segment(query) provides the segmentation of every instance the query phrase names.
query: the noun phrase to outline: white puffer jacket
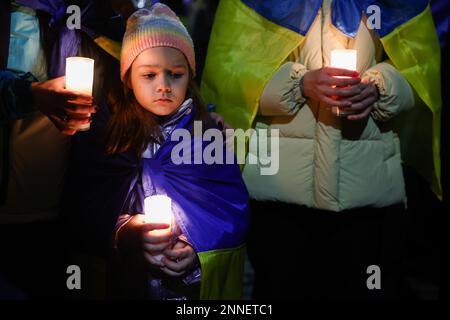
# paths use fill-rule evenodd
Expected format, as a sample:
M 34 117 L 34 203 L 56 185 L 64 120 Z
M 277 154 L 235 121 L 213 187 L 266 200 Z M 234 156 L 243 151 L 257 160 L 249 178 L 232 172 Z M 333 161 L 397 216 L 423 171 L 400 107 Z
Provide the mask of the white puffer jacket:
M 279 161 L 279 172 L 274 175 L 261 175 L 260 164 L 246 164 L 243 175 L 252 198 L 259 200 L 272 200 L 292 203 L 325 210 L 338 211 L 359 207 L 382 207 L 403 202 L 405 198 L 405 189 L 401 166 L 400 143 L 398 138 L 391 128 L 391 121 L 397 114 L 414 106 L 414 97 L 410 86 L 400 73 L 387 61 L 382 62 L 383 48 L 375 31 L 367 28 L 365 21 L 361 22 L 357 35 L 354 39 L 346 37 L 331 24 L 330 0 L 325 0 L 303 43 L 274 74 L 266 86 L 260 100 L 260 113 L 255 122 L 257 128 L 279 129 L 280 140 Z M 331 49 L 357 49 L 357 69 L 364 78 L 370 78 L 377 84 L 380 94 L 380 98 L 367 120 L 359 121 L 350 121 L 334 116 L 330 106 L 302 97 L 299 86 L 300 80 L 307 71 L 329 66 Z M 257 154 L 256 150 L 251 148 L 250 153 Z

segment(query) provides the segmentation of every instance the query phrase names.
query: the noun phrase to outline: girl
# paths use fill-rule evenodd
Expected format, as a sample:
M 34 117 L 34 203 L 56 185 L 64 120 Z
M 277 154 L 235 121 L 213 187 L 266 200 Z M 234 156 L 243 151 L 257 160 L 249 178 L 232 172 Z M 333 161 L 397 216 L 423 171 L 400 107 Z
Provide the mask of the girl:
M 120 265 L 119 278 L 124 277 L 125 281 L 118 281 L 119 288 L 128 295 L 158 299 L 213 298 L 239 298 L 243 265 L 243 244 L 247 221 L 247 193 L 237 165 L 199 164 L 179 163 L 174 159 L 173 150 L 178 142 L 171 138 L 175 132 L 191 132 L 195 120 L 202 121 L 203 127 L 213 128 L 194 83 L 195 58 L 193 44 L 188 32 L 173 12 L 164 4 L 156 4 L 150 8 L 138 10 L 128 19 L 126 32 L 122 44 L 120 77 L 123 83 L 123 90 L 117 90 L 111 95 L 112 115 L 108 125 L 107 152 L 112 156 L 127 153 L 134 154 L 137 160 L 136 170 L 132 171 L 127 189 L 119 203 L 120 216 L 117 220 L 114 239 Z M 169 230 L 166 224 L 144 223 L 143 214 L 144 199 L 153 195 L 165 195 L 171 198 L 174 226 Z M 200 145 L 201 149 L 194 149 L 192 154 L 203 151 L 206 143 L 195 144 L 202 138 L 194 135 L 189 141 L 188 147 Z M 143 275 L 131 282 L 131 275 Z M 154 229 L 165 229 L 155 234 Z

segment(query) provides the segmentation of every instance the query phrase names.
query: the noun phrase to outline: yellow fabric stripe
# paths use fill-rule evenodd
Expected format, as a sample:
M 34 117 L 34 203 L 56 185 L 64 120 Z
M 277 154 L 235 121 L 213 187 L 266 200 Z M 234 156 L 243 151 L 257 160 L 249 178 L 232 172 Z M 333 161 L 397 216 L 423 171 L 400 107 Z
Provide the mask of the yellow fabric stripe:
M 258 110 L 259 99 L 266 83 L 273 73 L 294 49 L 300 45 L 304 37 L 288 29 L 277 25 L 264 18 L 238 0 L 226 0 L 219 3 L 211 35 L 205 67 L 202 79 L 201 92 L 207 103 L 217 104 L 217 111 L 223 115 L 226 121 L 236 128 L 241 128 L 245 130 L 251 126 Z
M 405 161 L 415 167 L 431 184 L 433 190 L 440 199 L 442 195 L 441 181 L 440 144 L 441 105 L 441 87 L 440 66 L 441 62 L 439 42 L 429 5 L 423 12 L 399 27 L 381 39 L 384 49 L 395 66 L 408 81 L 425 105 L 418 103 L 414 110 L 399 117 L 398 122 L 398 130 L 402 143 L 402 154 Z
M 244 244 L 236 248 L 216 250 L 198 253 L 201 266 L 201 280 L 200 299 L 204 300 L 229 299 L 241 299 L 243 290 L 243 280 L 245 256 L 246 248 Z
M 121 47 L 121 43 L 112 40 L 104 36 L 100 36 L 93 40 L 98 45 L 109 54 L 118 60 L 120 60 Z

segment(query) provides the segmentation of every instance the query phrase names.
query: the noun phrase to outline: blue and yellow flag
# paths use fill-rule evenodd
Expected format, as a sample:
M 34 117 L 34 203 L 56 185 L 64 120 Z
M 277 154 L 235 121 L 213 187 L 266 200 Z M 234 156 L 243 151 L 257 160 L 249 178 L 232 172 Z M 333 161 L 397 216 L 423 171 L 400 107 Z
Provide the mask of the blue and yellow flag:
M 322 4 L 322 0 L 295 1 L 291 0 L 226 0 L 219 3 L 212 32 L 202 80 L 201 91 L 207 102 L 217 104 L 217 109 L 232 126 L 245 129 L 251 127 L 258 109 L 259 99 L 267 82 L 292 51 L 302 43 Z M 332 0 L 332 24 L 342 32 L 351 37 L 355 36 L 363 14 L 370 5 L 376 5 L 380 8 L 382 21 L 380 29 L 376 30 L 386 53 L 394 65 L 408 81 L 417 94 L 419 103 L 398 128 L 402 143 L 402 154 L 405 161 L 414 166 L 431 184 L 433 190 L 439 198 L 442 194 L 440 179 L 440 127 L 441 105 L 440 62 L 440 47 L 429 5 L 427 0 L 406 1 L 354 0 Z
M 249 196 L 240 172 L 239 167 L 236 163 L 207 163 L 207 161 L 197 161 L 215 144 L 203 141 L 202 136 L 195 136 L 180 143 L 177 138 L 168 137 L 151 159 L 142 158 L 142 185 L 146 197 L 155 194 L 161 194 L 169 196 L 172 200 L 172 210 L 177 224 L 194 248 L 199 258 L 201 267 L 201 278 L 200 299 L 238 299 L 242 297 L 245 250 L 245 243 L 249 220 L 248 211 L 248 204 Z M 185 116 L 177 125 L 175 130 L 192 130 L 195 113 L 191 112 Z M 173 153 L 177 149 L 177 145 L 182 147 L 180 151 L 184 159 L 180 164 Z M 225 148 L 224 143 L 220 148 L 224 156 L 232 151 Z

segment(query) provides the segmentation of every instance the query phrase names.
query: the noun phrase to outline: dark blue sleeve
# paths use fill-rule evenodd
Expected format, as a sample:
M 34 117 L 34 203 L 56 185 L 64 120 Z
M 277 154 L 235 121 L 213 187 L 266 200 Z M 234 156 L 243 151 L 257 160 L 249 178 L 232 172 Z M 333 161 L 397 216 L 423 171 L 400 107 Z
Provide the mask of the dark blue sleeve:
M 36 110 L 32 106 L 31 83 L 36 80 L 31 73 L 17 73 L 6 70 L 0 70 L 0 126 L 3 126 L 11 121 L 25 117 Z

